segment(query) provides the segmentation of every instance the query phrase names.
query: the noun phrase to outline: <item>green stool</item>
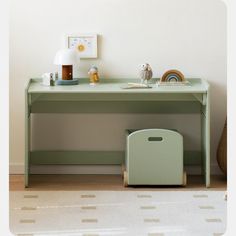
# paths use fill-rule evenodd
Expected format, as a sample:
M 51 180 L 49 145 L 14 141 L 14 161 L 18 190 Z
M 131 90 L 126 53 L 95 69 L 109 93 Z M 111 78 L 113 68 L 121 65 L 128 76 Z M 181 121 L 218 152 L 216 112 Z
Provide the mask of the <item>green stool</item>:
M 123 168 L 124 174 L 124 186 L 133 185 L 181 185 L 185 186 L 187 182 L 187 176 L 183 169 L 183 136 L 176 131 L 165 129 L 146 129 L 137 131 L 129 130 L 126 131 L 126 150 L 125 163 Z

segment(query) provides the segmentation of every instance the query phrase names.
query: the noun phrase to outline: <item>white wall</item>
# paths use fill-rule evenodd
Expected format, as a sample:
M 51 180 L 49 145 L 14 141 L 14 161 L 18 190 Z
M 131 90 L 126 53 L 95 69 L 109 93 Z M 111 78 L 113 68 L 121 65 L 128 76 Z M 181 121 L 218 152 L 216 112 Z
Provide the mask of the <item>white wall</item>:
M 182 71 L 186 77 L 201 77 L 207 79 L 211 85 L 211 110 L 212 166 L 216 165 L 215 154 L 220 135 L 226 115 L 226 7 L 221 1 L 215 0 L 80 0 L 11 0 L 10 36 L 10 163 L 13 171 L 22 171 L 24 160 L 24 87 L 29 77 L 40 77 L 43 72 L 54 71 L 58 69 L 52 63 L 56 51 L 64 46 L 65 34 L 94 32 L 99 34 L 99 58 L 95 60 L 82 60 L 76 75 L 80 77 L 87 76 L 87 70 L 91 64 L 96 64 L 99 68 L 101 77 L 109 78 L 118 77 L 137 77 L 139 65 L 144 62 L 149 62 L 153 69 L 155 77 L 160 77 L 167 69 L 176 68 Z M 171 118 L 165 119 L 161 116 L 155 116 L 121 115 L 105 117 L 101 115 L 97 117 L 99 124 L 103 124 L 106 134 L 109 134 L 109 125 L 116 124 L 117 135 L 111 136 L 105 136 L 101 145 L 104 149 L 119 149 L 123 147 L 122 129 L 132 124 L 138 127 L 152 126 L 154 118 L 163 125 L 174 127 L 188 135 L 187 148 L 199 148 L 199 125 L 193 127 L 196 117 L 192 117 L 187 130 L 186 122 L 190 120 L 183 116 L 176 116 L 176 121 Z M 58 135 L 52 136 L 50 131 L 50 139 L 44 139 L 48 135 L 42 130 L 48 130 L 52 121 L 56 128 L 62 126 L 64 121 L 69 121 L 66 135 L 71 142 L 63 142 L 63 149 L 78 148 L 84 149 L 89 148 L 96 149 L 96 145 L 88 141 L 94 137 L 88 136 L 92 131 L 93 127 L 88 127 L 80 132 L 69 132 L 74 126 L 93 119 L 90 115 L 81 115 L 42 115 L 42 122 L 34 118 L 34 126 L 38 133 L 33 138 L 33 147 L 38 149 L 48 147 L 49 142 L 54 149 L 59 142 Z M 81 140 L 86 136 L 83 143 L 78 144 L 77 140 Z M 183 117 L 184 123 L 180 123 Z

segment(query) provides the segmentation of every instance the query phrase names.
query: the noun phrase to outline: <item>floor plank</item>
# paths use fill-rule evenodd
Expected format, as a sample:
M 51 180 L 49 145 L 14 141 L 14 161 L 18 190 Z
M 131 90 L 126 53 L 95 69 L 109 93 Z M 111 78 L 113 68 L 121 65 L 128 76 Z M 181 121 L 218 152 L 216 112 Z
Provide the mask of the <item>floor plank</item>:
M 166 186 L 163 187 L 157 186 L 123 187 L 123 181 L 120 175 L 31 175 L 30 182 L 30 187 L 25 189 L 24 186 L 24 175 L 10 175 L 9 182 L 10 180 L 9 187 L 10 191 L 20 191 L 27 190 L 31 191 L 58 190 L 63 190 L 67 191 L 76 190 L 103 190 L 124 191 L 131 190 L 135 191 L 146 190 L 156 191 L 175 190 L 179 191 L 190 190 L 226 190 L 227 186 L 227 182 L 225 176 L 216 175 L 211 177 L 211 188 L 205 188 L 204 181 L 202 177 L 197 175 L 193 176 L 188 176 L 188 183 L 186 187 Z

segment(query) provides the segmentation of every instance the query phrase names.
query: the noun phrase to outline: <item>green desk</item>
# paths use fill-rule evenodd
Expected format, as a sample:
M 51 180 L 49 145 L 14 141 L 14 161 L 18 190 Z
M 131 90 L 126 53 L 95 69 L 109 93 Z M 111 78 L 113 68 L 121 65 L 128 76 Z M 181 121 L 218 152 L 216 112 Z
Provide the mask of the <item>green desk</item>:
M 201 114 L 201 150 L 184 151 L 184 165 L 201 165 L 202 173 L 205 179 L 206 187 L 210 187 L 210 108 L 209 85 L 204 79 L 188 79 L 192 86 L 183 86 L 159 87 L 155 84 L 158 79 L 152 79 L 153 89 L 123 89 L 122 87 L 129 82 L 140 82 L 136 79 L 101 79 L 101 83 L 94 87 L 89 85 L 88 79 L 79 79 L 80 85 L 47 87 L 42 85 L 41 79 L 30 79 L 25 91 L 25 139 L 25 187 L 29 187 L 30 165 L 43 164 L 47 165 L 54 164 L 122 164 L 124 161 L 124 151 L 82 151 L 78 150 L 64 151 L 53 151 L 31 150 L 31 116 L 32 113 L 126 113 L 160 113 L 171 114 L 182 113 Z

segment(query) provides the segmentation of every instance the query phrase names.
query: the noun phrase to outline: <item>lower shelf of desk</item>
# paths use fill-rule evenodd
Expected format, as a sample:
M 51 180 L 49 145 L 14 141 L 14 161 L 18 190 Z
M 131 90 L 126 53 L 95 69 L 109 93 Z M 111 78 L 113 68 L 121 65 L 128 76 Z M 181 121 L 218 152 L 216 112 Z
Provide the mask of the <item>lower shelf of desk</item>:
M 30 174 L 30 167 L 34 165 L 91 165 L 123 165 L 125 158 L 125 151 L 32 151 L 29 153 L 28 166 L 26 170 L 25 180 L 26 185 L 24 186 L 28 187 L 29 180 Z M 201 151 L 195 151 L 184 151 L 184 166 L 201 166 L 202 170 L 202 173 L 206 173 L 208 175 L 205 171 L 204 160 Z M 206 186 L 209 187 L 209 185 Z
M 99 165 L 99 164 L 103 165 L 107 164 L 108 165 L 113 165 L 123 164 L 125 156 L 125 151 L 34 151 L 30 152 L 29 165 L 50 165 L 63 164 L 61 165 L 72 164 L 88 165 L 90 164 L 95 165 Z M 201 151 L 184 151 L 184 165 L 201 165 L 202 161 L 201 155 Z

